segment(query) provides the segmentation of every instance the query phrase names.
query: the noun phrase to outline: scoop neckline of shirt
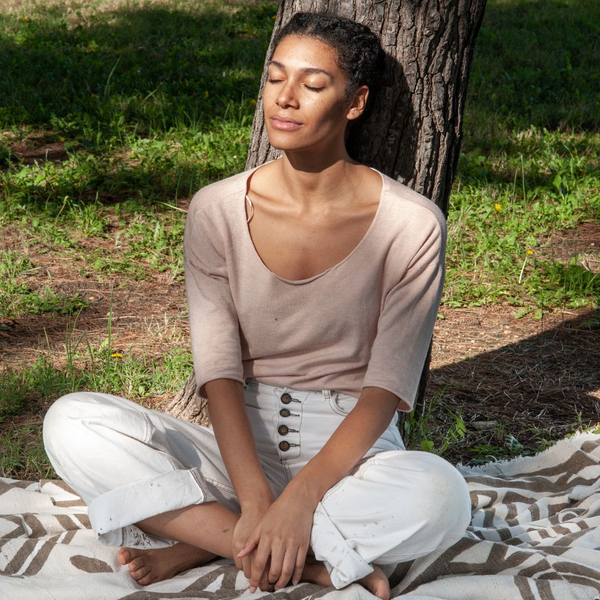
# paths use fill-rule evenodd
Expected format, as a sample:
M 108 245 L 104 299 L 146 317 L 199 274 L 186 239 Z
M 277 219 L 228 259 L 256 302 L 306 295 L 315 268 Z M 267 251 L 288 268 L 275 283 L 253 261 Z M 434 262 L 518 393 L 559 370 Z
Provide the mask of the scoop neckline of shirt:
M 275 159 L 251 169 L 246 178 L 245 182 L 242 206 L 242 214 L 246 240 L 250 245 L 254 255 L 261 266 L 268 274 L 284 283 L 292 285 L 300 285 L 310 283 L 337 269 L 357 253 L 360 247 L 364 245 L 365 241 L 371 234 L 377 221 L 379 220 L 387 185 L 386 179 L 383 173 L 372 167 L 368 167 L 379 174 L 382 180 L 382 187 L 376 213 L 369 227 L 363 237 L 350 253 L 340 261 L 324 271 L 309 278 L 297 280 L 287 279 L 280 276 L 273 272 L 263 261 L 255 246 L 250 233 L 246 212 L 246 197 L 248 190 L 248 183 L 254 172 L 264 165 L 279 159 Z

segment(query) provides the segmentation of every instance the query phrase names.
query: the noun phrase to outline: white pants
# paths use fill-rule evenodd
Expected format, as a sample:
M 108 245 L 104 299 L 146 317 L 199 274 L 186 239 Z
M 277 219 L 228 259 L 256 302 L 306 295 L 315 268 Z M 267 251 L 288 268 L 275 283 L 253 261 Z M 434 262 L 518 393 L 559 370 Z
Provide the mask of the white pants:
M 44 446 L 56 471 L 88 503 L 90 520 L 96 535 L 103 544 L 118 546 L 159 547 L 174 543 L 144 534 L 134 524 L 144 519 L 195 504 L 215 501 L 239 514 L 239 503 L 223 462 L 212 429 L 177 419 L 115 396 L 100 393 L 82 392 L 66 395 L 52 405 L 44 421 Z M 390 565 L 408 561 L 454 544 L 462 536 L 470 520 L 470 503 L 466 482 L 456 469 L 436 455 L 405 450 L 398 430 L 396 415 L 385 432 L 350 473 L 324 495 L 314 514 L 310 544 L 316 559 L 324 562 L 337 589 L 345 586 L 373 571 L 370 563 Z M 275 496 L 279 496 L 289 481 L 316 454 L 357 402 L 356 398 L 331 391 L 300 391 L 269 386 L 249 380 L 244 387 L 247 409 L 261 463 Z

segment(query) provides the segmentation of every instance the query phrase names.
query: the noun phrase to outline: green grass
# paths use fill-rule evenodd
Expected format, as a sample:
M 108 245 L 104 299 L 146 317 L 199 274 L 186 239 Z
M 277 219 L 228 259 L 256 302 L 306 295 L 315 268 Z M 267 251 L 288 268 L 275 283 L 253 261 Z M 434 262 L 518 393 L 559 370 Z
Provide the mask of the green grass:
M 111 282 L 150 281 L 164 272 L 181 283 L 184 213 L 179 210 L 199 187 L 244 169 L 259 80 L 276 10 L 276 2 L 202 1 L 166 0 L 160 4 L 134 0 L 93 0 L 65 3 L 61 0 L 9 2 L 0 7 L 0 225 L 20 231 L 17 243 L 0 247 L 0 316 L 18 318 L 42 313 L 76 316 L 89 302 L 77 293 L 63 293 L 43 266 L 58 255 L 72 265 L 73 276 Z M 576 252 L 568 256 L 556 256 L 552 239 L 600 218 L 600 37 L 600 5 L 592 0 L 490 0 L 476 46 L 464 117 L 464 138 L 449 210 L 448 276 L 442 308 L 508 304 L 517 319 L 558 309 L 599 306 L 600 290 L 597 263 Z M 7 420 L 70 390 L 87 387 L 138 398 L 176 388 L 189 367 L 189 355 L 167 356 L 158 361 L 137 353 L 115 358 L 110 335 L 103 347 L 69 339 L 66 363 L 43 351 L 38 361 L 15 371 L 3 371 L 0 386 L 0 420 Z M 444 415 L 446 430 L 433 439 L 416 421 L 409 422 L 415 446 L 445 454 L 470 440 L 461 427 L 462 415 Z M 506 432 L 496 432 L 495 437 L 474 450 L 475 460 L 489 455 L 510 456 L 520 447 Z M 4 432 L 2 474 L 34 469 L 39 460 L 14 457 Z M 59 159 L 30 161 L 22 158 L 18 148 L 48 147 L 60 146 Z M 9 434 L 36 455 L 35 436 L 25 427 Z
M 108 337 L 96 345 L 90 343 L 85 333 L 69 331 L 63 353 L 67 360 L 57 362 L 52 351 L 44 351 L 34 363 L 18 370 L 0 367 L 0 424 L 9 424 L 0 430 L 0 477 L 48 477 L 53 471 L 44 452 L 41 437 L 41 426 L 29 424 L 18 426 L 10 422 L 20 415 L 39 414 L 44 411 L 45 404 L 67 393 L 82 390 L 91 390 L 118 395 L 142 403 L 145 399 L 175 392 L 180 388 L 192 369 L 191 353 L 187 350 L 175 349 L 157 358 L 148 357 L 145 352 L 115 351 L 109 323 Z
M 52 478 L 58 478 L 50 464 L 44 450 L 41 427 L 27 425 L 23 427 L 16 427 L 12 426 L 0 433 L 0 477 L 27 479 Z
M 600 282 L 597 274 L 585 269 L 577 260 L 566 265 L 552 257 L 552 235 L 587 221 L 597 221 L 600 216 L 600 172 L 596 166 L 600 157 L 593 146 L 580 155 L 572 150 L 582 136 L 597 140 L 598 134 L 586 133 L 578 136 L 531 127 L 525 132 L 507 132 L 509 136 L 522 139 L 516 155 L 493 154 L 486 156 L 479 150 L 461 156 L 458 178 L 452 195 L 449 215 L 448 278 L 443 304 L 450 307 L 503 303 L 518 306 L 531 305 L 548 309 L 598 304 L 600 297 Z M 505 173 L 505 181 L 493 177 L 495 171 Z

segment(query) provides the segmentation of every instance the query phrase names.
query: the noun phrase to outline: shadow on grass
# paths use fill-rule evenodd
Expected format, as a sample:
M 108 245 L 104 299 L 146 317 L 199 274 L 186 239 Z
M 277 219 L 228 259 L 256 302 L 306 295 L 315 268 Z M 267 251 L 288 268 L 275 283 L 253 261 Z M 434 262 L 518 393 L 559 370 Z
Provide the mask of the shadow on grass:
M 99 13 L 75 26 L 60 9 L 40 7 L 28 22 L 8 18 L 0 40 L 0 126 L 7 127 L 22 123 L 29 127 L 49 128 L 67 137 L 74 153 L 101 152 L 106 142 L 118 140 L 127 132 L 142 136 L 180 126 L 206 130 L 220 120 L 233 118 L 226 110 L 256 96 L 276 7 L 274 3 L 257 2 L 191 11 L 148 6 L 139 9 L 125 8 Z M 528 155 L 537 150 L 527 134 L 518 142 L 506 136 L 507 128 L 524 132 L 531 128 L 554 130 L 596 131 L 600 123 L 599 69 L 600 53 L 596 23 L 600 21 L 600 4 L 591 0 L 568 4 L 549 0 L 542 11 L 536 1 L 489 2 L 476 44 L 469 85 L 464 127 L 463 156 L 468 153 Z M 163 168 L 121 161 L 111 166 L 83 165 L 74 180 L 50 173 L 55 198 L 67 196 L 89 202 L 97 194 L 109 200 L 130 197 L 173 199 L 217 178 L 233 167 L 217 139 L 211 153 L 224 158 L 213 165 L 209 159 L 204 173 L 199 173 L 198 162 L 174 163 L 166 152 Z M 469 178 L 513 184 L 514 174 L 497 171 L 484 162 L 460 161 L 459 175 Z M 534 160 L 527 165 L 524 174 L 530 186 L 552 187 L 545 174 L 539 174 Z M 32 183 L 27 190 L 28 197 L 47 205 L 48 197 Z M 249 124 L 254 109 L 249 102 L 236 116 Z M 10 154 L 7 148 L 0 148 L 0 161 L 8 162 Z M 565 156 L 578 149 L 570 145 L 556 151 Z
M 465 449 L 486 440 L 490 446 L 502 446 L 504 440 L 498 437 L 512 435 L 528 450 L 537 449 L 540 443 L 561 438 L 578 428 L 600 423 L 600 343 L 600 310 L 593 310 L 581 316 L 561 322 L 558 326 L 545 330 L 539 334 L 431 371 L 425 407 L 421 407 L 416 411 L 426 413 L 427 405 L 434 398 L 439 414 L 449 411 L 462 414 L 468 433 L 464 443 L 452 450 L 450 458 L 465 460 Z
M 596 132 L 600 129 L 600 45 L 598 41 L 598 24 L 600 20 L 600 4 L 592 0 L 571 3 L 549 0 L 542 5 L 534 0 L 513 0 L 505 2 L 488 2 L 482 26 L 476 43 L 467 96 L 462 152 L 471 156 L 534 156 L 540 152 L 538 133 L 543 136 L 543 130 L 565 133 L 553 140 L 545 139 L 542 145 L 553 144 L 555 153 L 567 159 L 590 152 L 591 139 L 565 141 L 569 133 Z M 500 172 L 485 161 L 476 164 L 462 159 L 459 168 L 464 177 L 512 185 L 515 172 Z M 536 161 L 526 160 L 524 174 L 529 186 L 550 186 L 546 174 L 540 174 Z M 573 173 L 578 177 L 586 175 L 591 167 L 584 167 L 584 171 Z M 518 136 L 506 136 L 507 131 L 519 132 Z
M 42 9 L 28 22 L 16 21 L 0 38 L 0 122 L 4 127 L 21 122 L 33 126 L 72 127 L 97 126 L 98 130 L 135 127 L 139 134 L 151 128 L 164 130 L 182 123 L 197 124 L 216 116 L 222 116 L 228 102 L 256 96 L 264 59 L 264 54 L 273 22 L 274 6 L 263 3 L 248 6 L 241 4 L 235 9 L 218 11 L 210 8 L 195 12 L 149 6 L 137 9 L 125 8 L 95 14 L 85 25 L 69 23 L 63 11 L 54 8 Z
M 0 140 L 0 163 L 20 175 L 8 177 L 7 194 L 24 210 L 60 212 L 65 196 L 72 202 L 116 202 L 133 197 L 145 203 L 188 196 L 203 185 L 232 171 L 246 152 L 244 135 L 251 122 L 253 111 L 251 100 L 256 96 L 276 7 L 260 0 L 251 4 L 238 3 L 192 11 L 157 7 L 125 8 L 96 13 L 84 23 L 74 24 L 62 9 L 37 7 L 30 20 L 7 17 L 0 44 L 0 127 L 44 129 L 46 133 L 14 142 Z M 187 130 L 184 149 L 179 139 L 170 144 L 161 138 L 173 127 Z M 135 158 L 118 152 L 134 140 L 141 145 Z M 39 162 L 39 169 L 23 169 L 18 161 Z

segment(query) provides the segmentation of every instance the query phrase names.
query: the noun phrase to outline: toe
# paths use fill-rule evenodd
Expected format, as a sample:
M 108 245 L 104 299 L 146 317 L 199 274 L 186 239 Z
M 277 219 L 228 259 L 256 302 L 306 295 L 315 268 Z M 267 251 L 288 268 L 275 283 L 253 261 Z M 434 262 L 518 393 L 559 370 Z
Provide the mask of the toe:
M 129 568 L 131 572 L 137 571 L 146 566 L 147 566 L 147 561 L 144 556 L 139 556 L 129 562 Z
M 118 560 L 121 565 L 124 565 L 128 564 L 131 560 L 131 556 L 128 550 L 128 549 L 122 547 L 118 550 L 117 557 Z
M 137 584 L 145 586 L 155 582 L 158 580 L 156 576 L 151 572 L 150 572 L 138 580 L 137 579 Z
M 150 574 L 151 570 L 150 566 L 145 565 L 140 568 L 131 572 L 131 575 L 134 580 L 143 585 L 142 581 Z

